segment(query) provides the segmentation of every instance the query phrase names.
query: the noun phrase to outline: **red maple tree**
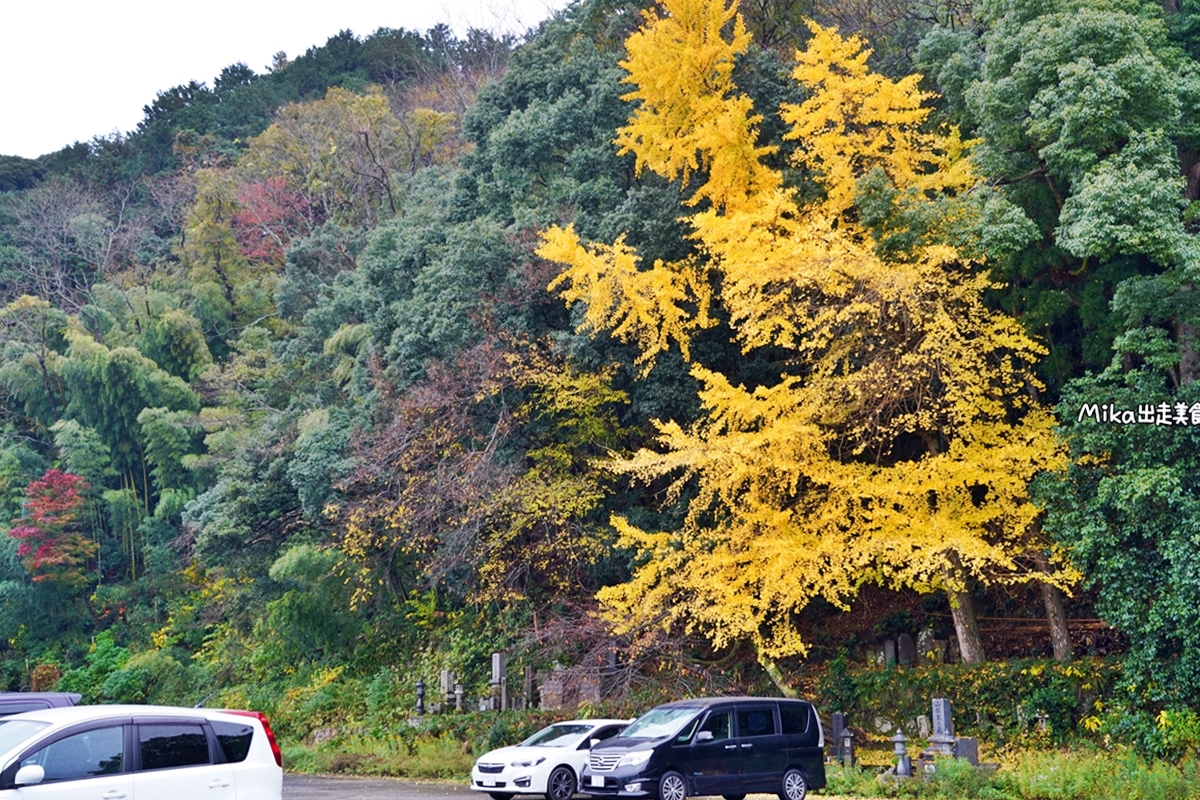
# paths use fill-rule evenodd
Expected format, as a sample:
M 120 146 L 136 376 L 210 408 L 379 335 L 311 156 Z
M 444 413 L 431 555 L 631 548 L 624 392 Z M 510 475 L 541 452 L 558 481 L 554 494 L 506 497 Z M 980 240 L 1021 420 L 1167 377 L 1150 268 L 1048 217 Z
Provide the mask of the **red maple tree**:
M 82 492 L 88 488 L 86 480 L 80 476 L 51 469 L 41 478 L 30 483 L 25 489 L 24 514 L 9 532 L 9 536 L 20 541 L 17 552 L 35 581 L 50 581 L 68 587 L 79 587 L 89 583 L 88 564 L 100 547 L 80 531 L 77 522 L 86 502 Z
M 237 197 L 240 208 L 232 217 L 232 226 L 243 256 L 252 260 L 280 265 L 284 262 L 284 252 L 292 237 L 311 232 L 310 208 L 302 195 L 287 188 L 285 178 L 275 177 L 263 181 L 245 184 L 239 187 Z

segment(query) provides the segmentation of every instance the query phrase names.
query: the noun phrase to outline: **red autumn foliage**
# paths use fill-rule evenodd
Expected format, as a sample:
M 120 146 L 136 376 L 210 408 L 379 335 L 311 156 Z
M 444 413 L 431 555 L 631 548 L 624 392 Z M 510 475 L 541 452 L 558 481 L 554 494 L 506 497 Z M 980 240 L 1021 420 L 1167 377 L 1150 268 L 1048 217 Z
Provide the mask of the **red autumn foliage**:
M 302 195 L 287 188 L 284 177 L 275 177 L 259 182 L 241 185 L 238 190 L 238 201 L 240 208 L 232 217 L 232 228 L 241 248 L 242 255 L 253 260 L 282 265 L 284 258 L 284 251 L 292 237 L 311 232 L 310 208 Z
M 82 492 L 88 488 L 86 480 L 80 476 L 51 469 L 41 479 L 31 482 L 25 489 L 24 515 L 9 532 L 9 536 L 20 541 L 17 551 L 35 581 L 49 581 L 72 587 L 82 586 L 88 582 L 87 566 L 98 550 L 98 545 L 78 530 L 77 521 L 86 503 Z

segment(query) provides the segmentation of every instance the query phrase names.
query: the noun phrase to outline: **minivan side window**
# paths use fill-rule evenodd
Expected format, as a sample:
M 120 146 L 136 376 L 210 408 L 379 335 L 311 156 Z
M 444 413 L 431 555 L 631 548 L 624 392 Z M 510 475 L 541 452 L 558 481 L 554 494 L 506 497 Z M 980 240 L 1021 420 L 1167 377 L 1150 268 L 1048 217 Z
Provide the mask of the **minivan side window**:
M 173 723 L 171 724 L 142 724 L 138 727 L 142 770 L 150 770 L 197 765 L 205 765 L 210 763 L 208 741 L 202 725 L 192 723 Z
M 781 702 L 779 706 L 780 718 L 783 735 L 789 735 L 804 734 L 808 732 L 811 718 L 808 707 L 802 705 L 798 703 L 785 703 Z
M 124 727 L 118 726 L 95 729 L 71 735 L 50 744 L 23 760 L 21 766 L 36 764 L 42 766 L 45 773 L 44 782 L 76 780 L 101 775 L 121 773 L 123 768 Z
M 227 763 L 239 763 L 245 760 L 248 754 L 254 731 L 250 724 L 232 723 L 218 720 L 211 723 Z
M 698 716 L 691 721 L 675 739 L 675 744 L 681 744 L 686 743 L 691 739 L 693 734 L 696 730 L 699 720 Z
M 710 731 L 713 735 L 713 740 L 722 740 L 730 738 L 731 734 L 731 720 L 732 714 L 728 711 L 711 713 L 699 730 L 704 731 Z
M 737 713 L 739 737 L 770 735 L 774 735 L 776 731 L 774 713 L 772 707 L 760 707 L 738 708 Z
M 590 738 L 602 741 L 606 740 L 616 735 L 621 730 L 621 726 L 611 726 L 606 728 L 602 728 L 593 733 Z

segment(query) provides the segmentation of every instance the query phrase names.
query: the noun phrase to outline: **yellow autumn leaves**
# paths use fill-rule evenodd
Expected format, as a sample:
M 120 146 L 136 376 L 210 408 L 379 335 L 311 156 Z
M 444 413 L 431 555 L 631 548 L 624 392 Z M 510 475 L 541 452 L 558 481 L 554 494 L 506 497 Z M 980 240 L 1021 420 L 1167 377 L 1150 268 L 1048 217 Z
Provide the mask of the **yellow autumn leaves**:
M 1051 416 L 1033 401 L 1031 365 L 1042 352 L 1015 321 L 984 306 L 987 274 L 938 231 L 970 226 L 979 185 L 956 130 L 933 134 L 924 128 L 928 111 L 914 76 L 895 83 L 868 70 L 863 42 L 811 24 L 812 40 L 797 57 L 793 77 L 809 91 L 807 101 L 778 109 L 796 145 L 791 164 L 820 190 L 805 201 L 765 159 L 774 151 L 757 140 L 760 117 L 732 80 L 735 60 L 751 43 L 735 8 L 719 0 L 667 0 L 627 42 L 626 68 L 635 110 L 615 141 L 644 168 L 690 186 L 685 212 L 696 254 L 683 262 L 645 265 L 624 241 L 585 246 L 570 227 L 546 230 L 539 254 L 566 267 L 550 288 L 587 308 L 583 328 L 636 343 L 646 370 L 674 342 L 692 366 L 705 414 L 692 426 L 658 422 L 660 447 L 609 465 L 644 481 L 671 478 L 670 499 L 688 504 L 680 531 L 643 531 L 618 516 L 613 521 L 642 564 L 631 581 L 600 593 L 621 628 L 678 623 L 709 636 L 716 646 L 750 639 L 765 659 L 804 651 L 793 617 L 816 597 L 843 604 L 864 581 L 956 591 L 967 581 L 1072 580 L 1070 570 L 1033 574 L 1022 559 L 1045 552 L 1026 487 L 1035 474 L 1063 463 Z M 693 360 L 689 344 L 698 330 L 715 324 L 710 308 L 719 305 L 741 350 L 783 352 L 778 383 L 750 388 L 734 385 L 721 372 Z M 912 214 L 942 221 L 918 232 L 903 251 L 882 247 L 876 231 L 862 223 L 861 189 L 868 178 L 887 187 L 898 224 Z

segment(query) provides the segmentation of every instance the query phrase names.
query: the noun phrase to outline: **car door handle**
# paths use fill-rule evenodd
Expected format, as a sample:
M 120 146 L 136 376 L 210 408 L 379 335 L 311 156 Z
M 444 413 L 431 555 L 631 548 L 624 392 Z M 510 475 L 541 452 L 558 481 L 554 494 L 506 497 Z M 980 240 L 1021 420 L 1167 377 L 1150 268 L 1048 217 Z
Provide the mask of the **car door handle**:
M 734 744 L 729 744 L 724 747 L 724 749 L 729 750 L 736 750 L 738 745 Z
M 752 748 L 754 744 L 750 743 L 742 743 L 740 746 L 743 748 Z
M 120 800 L 128 796 L 125 792 L 117 790 L 110 790 L 101 796 L 106 800 Z
M 214 779 L 209 785 L 209 789 L 216 789 L 225 788 L 230 785 L 227 780 L 219 779 Z

